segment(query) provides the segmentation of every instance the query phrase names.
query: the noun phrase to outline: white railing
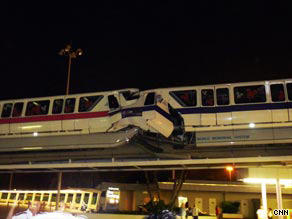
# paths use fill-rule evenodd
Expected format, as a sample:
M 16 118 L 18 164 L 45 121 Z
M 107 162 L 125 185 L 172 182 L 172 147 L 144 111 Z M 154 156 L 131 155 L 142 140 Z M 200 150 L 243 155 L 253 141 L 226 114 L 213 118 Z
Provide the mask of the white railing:
M 18 199 L 18 206 L 21 207 L 27 206 L 31 202 L 36 201 L 40 201 L 43 210 L 55 210 L 56 206 L 56 202 L 58 190 L 43 190 L 39 191 L 33 190 L 0 190 L 0 205 L 9 205 L 13 204 Z M 60 204 L 59 208 L 64 208 L 65 211 L 97 211 L 99 207 L 99 203 L 101 192 L 100 190 L 90 189 L 67 189 L 60 191 Z

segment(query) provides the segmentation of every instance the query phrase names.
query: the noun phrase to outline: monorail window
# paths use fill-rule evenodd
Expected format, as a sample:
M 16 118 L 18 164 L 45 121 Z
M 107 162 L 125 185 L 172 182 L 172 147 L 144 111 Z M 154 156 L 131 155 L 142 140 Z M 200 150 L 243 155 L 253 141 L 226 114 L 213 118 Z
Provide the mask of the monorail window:
M 203 106 L 214 106 L 214 91 L 211 89 L 203 89 L 202 91 L 201 89 L 202 105 Z
M 34 101 L 28 102 L 26 110 L 26 114 L 24 115 L 29 116 L 40 115 L 44 115 L 48 114 L 48 111 L 50 102 L 49 100 L 45 100 L 43 101 Z
M 150 92 L 152 93 L 148 93 L 145 100 L 144 105 L 146 106 L 147 105 L 151 105 L 155 104 L 155 92 Z
M 271 86 L 270 84 L 271 93 L 272 101 L 274 102 L 285 101 L 285 95 L 284 88 L 283 84 L 272 84 Z
M 266 102 L 266 97 L 265 86 L 263 85 L 257 85 L 253 86 L 250 86 L 234 87 L 234 96 L 235 102 L 236 104 L 249 103 L 255 103 Z
M 110 95 L 108 96 L 109 108 L 112 110 L 119 108 L 119 103 L 117 99 L 114 95 Z
M 288 97 L 289 101 L 292 101 L 292 83 L 287 83 L 286 87 L 287 86 Z
M 7 103 L 3 105 L 3 108 L 2 112 L 1 117 L 5 118 L 10 117 L 12 109 L 12 103 Z
M 100 95 L 98 96 L 93 96 L 81 97 L 79 103 L 79 112 L 87 112 L 92 110 L 100 101 L 100 100 L 104 97 Z
M 13 110 L 12 117 L 20 117 L 22 113 L 24 103 L 22 102 L 18 102 L 20 103 L 15 103 L 14 106 Z
M 54 99 L 53 105 L 52 114 L 58 114 L 62 113 L 64 100 L 62 99 L 56 99 L 55 101 Z
M 185 107 L 190 106 L 196 106 L 197 104 L 197 97 L 196 90 L 184 90 L 180 91 L 172 91 L 169 93 L 180 105 Z
M 76 102 L 75 98 L 68 98 L 67 100 L 66 98 L 65 105 L 64 113 L 72 113 L 74 112 L 75 102 Z
M 139 92 L 124 91 L 122 92 L 121 92 L 123 96 L 125 99 L 125 100 L 129 101 L 130 100 L 138 99 L 139 97 Z
M 216 88 L 216 93 L 217 105 L 229 105 L 230 101 L 229 100 L 229 89 L 227 88 L 218 88 L 217 90 Z

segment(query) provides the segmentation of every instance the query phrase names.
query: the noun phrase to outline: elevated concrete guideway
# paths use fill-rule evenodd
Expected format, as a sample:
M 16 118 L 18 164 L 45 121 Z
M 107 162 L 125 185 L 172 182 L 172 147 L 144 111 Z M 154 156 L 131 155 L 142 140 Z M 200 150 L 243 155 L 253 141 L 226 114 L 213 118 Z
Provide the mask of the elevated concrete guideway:
M 235 165 L 236 168 L 259 167 L 281 167 L 283 168 L 292 167 L 292 145 L 257 145 L 237 146 L 215 147 L 179 147 L 174 145 L 158 142 L 152 142 L 136 139 L 123 146 L 114 148 L 100 149 L 54 150 L 56 151 L 38 151 L 4 152 L 0 153 L 0 172 L 71 172 L 118 171 L 129 171 L 190 169 L 223 168 L 229 164 Z
M 275 156 L 273 157 L 255 157 L 233 158 L 222 158 L 202 159 L 160 160 L 162 159 L 152 160 L 122 161 L 115 161 L 114 159 L 110 162 L 89 162 L 85 160 L 82 162 L 65 162 L 43 163 L 15 164 L 6 164 L 0 165 L 0 172 L 61 172 L 72 172 L 81 171 L 85 172 L 98 171 L 132 171 L 155 170 L 163 170 L 186 169 L 204 169 L 211 168 L 209 169 L 223 168 L 228 164 L 234 165 L 238 168 L 257 167 L 273 167 L 292 168 L 292 156 Z

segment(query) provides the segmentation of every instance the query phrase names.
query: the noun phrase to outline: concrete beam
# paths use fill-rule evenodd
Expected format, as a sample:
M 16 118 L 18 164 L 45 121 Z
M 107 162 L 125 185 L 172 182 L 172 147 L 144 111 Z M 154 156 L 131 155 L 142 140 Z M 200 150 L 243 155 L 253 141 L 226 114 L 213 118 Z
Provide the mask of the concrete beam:
M 172 166 L 176 165 L 181 167 L 183 164 L 185 169 L 195 169 L 196 165 L 200 167 L 208 168 L 212 165 L 220 165 L 220 166 L 232 163 L 233 165 L 240 164 L 244 164 L 252 166 L 266 164 L 270 164 L 278 162 L 279 167 L 281 163 L 290 162 L 292 161 L 292 156 L 273 156 L 271 157 L 254 157 L 232 158 L 223 158 L 201 159 L 172 160 L 168 160 L 130 161 L 104 162 L 90 162 L 68 163 L 58 163 L 40 164 L 36 163 L 30 164 L 18 164 L 0 165 L 0 170 L 26 170 L 49 169 L 62 169 L 62 171 L 67 169 L 78 168 L 112 168 L 118 170 L 123 169 L 123 168 L 128 170 L 132 168 L 137 170 L 137 166 L 143 169 L 148 167 L 153 168 L 153 166 L 164 169 L 169 167 L 167 166 Z

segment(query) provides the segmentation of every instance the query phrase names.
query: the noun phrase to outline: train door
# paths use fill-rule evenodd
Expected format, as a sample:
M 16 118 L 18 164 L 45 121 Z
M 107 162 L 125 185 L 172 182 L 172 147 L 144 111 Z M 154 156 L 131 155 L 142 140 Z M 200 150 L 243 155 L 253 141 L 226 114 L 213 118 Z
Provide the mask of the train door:
M 232 117 L 231 110 L 228 110 L 228 109 L 230 105 L 230 98 L 229 87 L 225 86 L 218 86 L 215 91 L 216 95 L 216 109 L 217 125 L 231 125 L 232 123 Z
M 169 137 L 174 129 L 174 126 L 170 119 L 170 115 L 167 104 L 162 98 L 159 94 L 157 96 L 155 92 L 149 92 L 151 93 L 146 93 L 144 97 L 144 109 L 142 113 L 142 116 L 145 120 L 148 126 L 152 128 L 166 137 Z
M 201 89 L 201 125 L 204 126 L 209 126 L 216 125 L 216 116 L 214 104 L 215 104 L 214 91 L 214 87 L 210 87 L 212 86 L 208 87 L 205 87 Z
M 114 95 L 109 95 L 108 98 L 109 107 L 110 111 L 109 110 L 110 119 L 112 123 L 112 124 L 121 120 L 122 117 L 121 116 L 119 100 L 119 98 L 118 94 L 112 94 Z

